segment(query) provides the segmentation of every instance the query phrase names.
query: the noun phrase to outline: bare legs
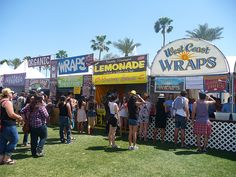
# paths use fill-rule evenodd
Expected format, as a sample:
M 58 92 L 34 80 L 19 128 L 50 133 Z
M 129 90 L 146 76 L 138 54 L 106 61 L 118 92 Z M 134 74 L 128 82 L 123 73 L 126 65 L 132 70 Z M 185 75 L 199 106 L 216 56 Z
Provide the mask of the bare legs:
M 133 143 L 133 147 L 137 146 L 136 145 L 137 136 L 137 132 L 138 126 L 137 125 L 133 126 L 134 125 L 129 125 L 129 146 L 132 146 L 132 142 Z
M 141 124 L 140 122 L 140 126 L 139 135 L 140 140 L 141 142 L 143 136 L 145 142 L 146 140 L 147 142 L 147 136 L 148 122 L 142 122 Z
M 185 143 L 185 129 L 181 129 L 181 147 L 184 147 Z M 177 128 L 175 128 L 174 137 L 174 141 L 175 145 L 177 145 L 178 137 L 179 129 Z

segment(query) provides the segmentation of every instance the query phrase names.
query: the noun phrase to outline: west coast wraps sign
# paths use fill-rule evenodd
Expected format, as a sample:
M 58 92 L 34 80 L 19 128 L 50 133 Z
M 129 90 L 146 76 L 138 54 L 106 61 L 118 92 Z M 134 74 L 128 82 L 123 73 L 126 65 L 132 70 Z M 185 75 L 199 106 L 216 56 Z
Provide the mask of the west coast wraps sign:
M 185 78 L 183 77 L 156 77 L 155 80 L 155 90 L 153 91 L 158 92 L 165 92 L 178 93 L 182 90 L 184 90 L 185 86 Z
M 203 40 L 192 38 L 187 39 L 182 39 L 174 41 L 168 44 L 159 51 L 153 61 L 151 69 L 151 76 L 186 76 L 207 75 L 212 75 L 221 73 L 221 74 L 229 72 L 229 67 L 225 57 L 218 48 L 207 42 Z
M 61 59 L 58 60 L 58 67 L 59 75 L 68 74 L 83 73 L 88 72 L 88 68 L 89 64 L 93 58 L 93 54 L 88 54 L 90 55 L 84 55 L 73 57 Z
M 147 55 L 141 55 L 137 56 L 133 56 L 108 60 L 95 62 L 94 67 L 93 81 L 95 85 L 118 84 L 122 84 L 141 83 L 146 83 L 147 81 L 147 76 L 146 72 L 147 64 Z

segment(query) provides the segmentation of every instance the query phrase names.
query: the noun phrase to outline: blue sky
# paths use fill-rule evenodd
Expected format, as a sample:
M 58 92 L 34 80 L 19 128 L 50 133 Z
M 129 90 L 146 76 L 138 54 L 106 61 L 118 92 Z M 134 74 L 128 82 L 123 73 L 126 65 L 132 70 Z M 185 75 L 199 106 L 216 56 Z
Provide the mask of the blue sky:
M 147 0 L 145 1 L 139 0 L 60 0 L 0 0 L 0 60 L 7 59 L 22 58 L 26 56 L 37 57 L 35 56 L 54 54 L 59 50 L 66 50 L 69 56 L 74 56 L 94 53 L 97 58 L 99 53 L 94 51 L 90 48 L 92 39 L 97 35 L 107 34 L 107 39 L 113 42 L 126 37 L 133 39 L 135 43 L 141 43 L 141 46 L 137 48 L 137 54 L 149 54 L 149 60 L 151 63 L 162 44 L 162 37 L 160 33 L 155 33 L 154 28 L 155 22 L 161 17 L 168 17 L 173 19 L 173 31 L 167 35 L 166 39 L 167 43 L 177 39 L 186 37 L 186 30 L 193 30 L 200 24 L 208 23 L 210 27 L 225 27 L 222 35 L 224 38 L 213 42 L 223 53 L 226 56 L 236 55 L 236 47 L 235 43 L 236 37 L 236 3 L 232 0 L 200 0 L 196 1 L 184 0 Z M 121 56 L 123 55 L 111 45 L 109 53 L 112 53 Z

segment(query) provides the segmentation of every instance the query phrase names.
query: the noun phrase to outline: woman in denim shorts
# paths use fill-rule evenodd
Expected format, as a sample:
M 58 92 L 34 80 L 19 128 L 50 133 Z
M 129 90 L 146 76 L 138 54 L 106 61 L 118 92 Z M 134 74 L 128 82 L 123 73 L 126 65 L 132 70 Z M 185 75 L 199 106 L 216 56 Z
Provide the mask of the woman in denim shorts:
M 139 115 L 138 112 L 138 107 L 146 102 L 139 96 L 141 95 L 136 95 L 136 91 L 134 90 L 133 89 L 130 93 L 130 97 L 128 103 L 128 109 L 129 115 L 128 119 L 129 127 L 129 145 L 128 149 L 131 150 L 135 150 L 139 148 L 136 145 L 137 136 L 138 122 Z M 139 99 L 140 101 L 137 100 Z M 132 145 L 133 142 L 133 147 Z

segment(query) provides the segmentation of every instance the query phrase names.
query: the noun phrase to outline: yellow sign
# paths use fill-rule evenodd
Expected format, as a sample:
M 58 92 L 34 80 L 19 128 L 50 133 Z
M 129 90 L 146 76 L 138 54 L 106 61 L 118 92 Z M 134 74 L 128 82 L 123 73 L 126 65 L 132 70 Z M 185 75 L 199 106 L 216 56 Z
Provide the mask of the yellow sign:
M 147 76 L 146 71 L 141 71 L 143 72 L 124 73 L 122 73 L 99 75 L 93 75 L 93 81 L 95 85 L 99 85 L 116 84 L 130 84 L 143 83 L 147 83 Z
M 74 87 L 74 94 L 80 94 L 81 92 L 81 87 Z

